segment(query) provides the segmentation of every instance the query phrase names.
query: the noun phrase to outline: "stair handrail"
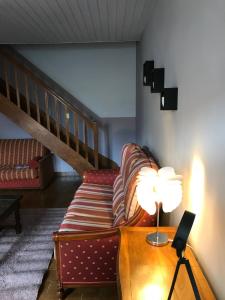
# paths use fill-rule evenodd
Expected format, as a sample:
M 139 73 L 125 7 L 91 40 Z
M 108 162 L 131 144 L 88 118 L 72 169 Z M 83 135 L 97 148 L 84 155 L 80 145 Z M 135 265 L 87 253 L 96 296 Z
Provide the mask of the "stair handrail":
M 33 80 L 44 88 L 50 94 L 55 98 L 57 98 L 60 102 L 66 106 L 71 110 L 74 111 L 80 115 L 81 115 L 82 118 L 89 123 L 90 126 L 96 126 L 96 124 L 99 125 L 97 120 L 93 119 L 94 118 L 89 117 L 78 108 L 68 101 L 55 93 L 53 89 L 46 85 L 44 81 L 42 80 L 37 76 L 28 68 L 19 62 L 6 51 L 5 51 L 1 48 L 0 47 L 0 52 L 2 56 L 6 57 L 8 61 L 9 61 L 15 65 L 24 72 L 28 74 Z
M 61 103 L 64 107 L 66 115 L 70 112 L 77 115 L 81 119 L 83 123 L 84 153 L 84 158 L 89 162 L 88 145 L 88 127 L 92 129 L 93 133 L 94 143 L 92 151 L 94 156 L 94 164 L 97 169 L 99 165 L 98 156 L 99 156 L 98 139 L 99 132 L 98 131 L 99 126 L 97 121 L 88 117 L 84 113 L 62 97 L 58 95 L 50 88 L 38 77 L 28 68 L 19 62 L 9 53 L 0 48 L 0 55 L 2 58 L 3 68 L 5 68 L 4 65 L 10 64 L 14 67 L 15 76 L 17 107 L 21 108 L 20 98 L 20 94 L 18 80 L 18 70 L 23 74 L 26 84 L 25 90 L 27 102 L 27 112 L 30 116 L 30 106 L 28 98 L 27 81 L 28 79 L 32 80 L 35 85 L 35 93 L 37 99 L 37 88 L 44 90 L 45 97 L 44 95 L 45 100 L 46 128 L 51 132 L 50 122 L 50 118 L 48 110 L 48 96 L 51 95 L 54 100 L 56 105 L 57 101 Z M 66 117 L 66 143 L 69 147 L 70 144 L 69 135 L 69 127 L 68 118 Z M 7 77 L 7 73 L 5 73 L 6 81 L 7 99 L 11 101 L 10 98 L 8 81 Z M 76 140 L 76 152 L 80 153 L 79 140 L 78 133 L 77 131 Z M 40 114 L 39 105 L 37 101 L 36 105 L 37 109 L 37 120 L 41 125 L 40 118 Z M 57 136 L 60 140 L 60 135 L 57 128 Z M 55 121 L 57 122 L 57 118 Z

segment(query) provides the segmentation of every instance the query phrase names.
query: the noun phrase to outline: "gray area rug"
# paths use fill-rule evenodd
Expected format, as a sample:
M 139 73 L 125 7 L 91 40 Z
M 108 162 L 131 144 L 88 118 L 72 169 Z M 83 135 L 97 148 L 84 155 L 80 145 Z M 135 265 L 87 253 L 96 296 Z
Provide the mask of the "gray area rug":
M 58 229 L 66 210 L 62 208 L 55 208 L 51 209 L 21 209 L 21 213 L 22 233 L 17 235 L 14 229 L 5 229 L 0 232 L 0 300 L 32 300 L 37 298 L 39 288 L 42 282 L 44 274 L 48 268 L 53 252 L 54 245 L 52 239 L 52 232 Z

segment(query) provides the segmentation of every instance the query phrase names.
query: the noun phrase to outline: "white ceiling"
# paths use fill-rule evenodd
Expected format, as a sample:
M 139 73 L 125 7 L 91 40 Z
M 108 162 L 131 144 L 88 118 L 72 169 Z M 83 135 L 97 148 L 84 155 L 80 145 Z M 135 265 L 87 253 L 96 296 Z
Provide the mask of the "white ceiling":
M 15 44 L 35 44 L 76 43 L 99 42 L 117 42 L 136 41 L 140 40 L 143 31 L 148 21 L 154 0 L 0 0 L 0 43 Z

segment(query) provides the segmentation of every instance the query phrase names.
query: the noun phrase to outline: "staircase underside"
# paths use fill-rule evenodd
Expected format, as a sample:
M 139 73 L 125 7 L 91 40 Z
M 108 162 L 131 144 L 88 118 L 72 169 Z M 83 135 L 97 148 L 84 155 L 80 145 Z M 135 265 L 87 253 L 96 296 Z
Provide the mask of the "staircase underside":
M 30 134 L 33 137 L 44 145 L 70 165 L 81 175 L 82 175 L 85 170 L 94 168 L 87 160 L 80 155 L 59 139 L 47 129 L 43 126 L 37 122 L 31 117 L 23 111 L 17 107 L 14 103 L 10 102 L 7 98 L 0 94 L 0 111 L 20 127 Z

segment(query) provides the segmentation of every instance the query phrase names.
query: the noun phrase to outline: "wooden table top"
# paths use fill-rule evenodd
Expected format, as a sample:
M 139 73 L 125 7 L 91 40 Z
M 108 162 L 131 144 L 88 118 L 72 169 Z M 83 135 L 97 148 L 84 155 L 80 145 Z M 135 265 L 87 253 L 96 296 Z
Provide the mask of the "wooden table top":
M 120 227 L 121 241 L 119 253 L 119 280 L 118 284 L 120 291 L 122 300 L 162 300 L 167 299 L 178 259 L 175 249 L 171 247 L 171 243 L 165 246 L 161 247 L 152 246 L 145 241 L 146 234 L 151 233 L 156 231 L 156 228 L 152 227 Z M 186 247 L 185 256 L 188 260 L 189 259 L 198 289 L 202 300 L 214 300 L 216 299 L 199 265 L 190 248 Z M 191 284 L 185 266 L 181 265 L 173 293 L 172 300 L 191 300 L 195 299 Z M 173 239 L 176 229 L 171 227 L 160 227 L 159 231 L 168 233 L 169 239 Z

